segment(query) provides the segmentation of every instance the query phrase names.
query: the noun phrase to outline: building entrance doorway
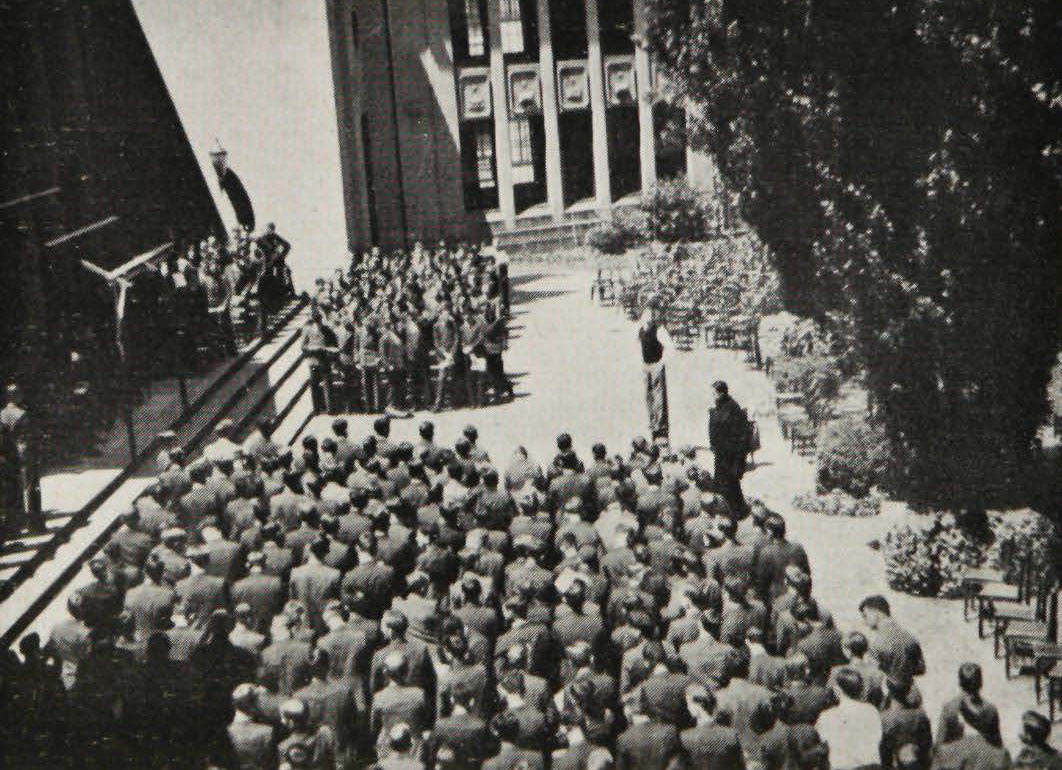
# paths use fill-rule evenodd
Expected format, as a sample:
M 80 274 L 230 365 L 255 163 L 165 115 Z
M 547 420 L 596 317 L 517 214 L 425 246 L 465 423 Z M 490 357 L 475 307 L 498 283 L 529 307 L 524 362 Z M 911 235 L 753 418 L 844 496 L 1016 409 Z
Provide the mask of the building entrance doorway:
M 562 112 L 559 117 L 560 148 L 562 179 L 565 206 L 569 206 L 578 201 L 594 197 L 593 145 L 591 116 L 589 110 Z

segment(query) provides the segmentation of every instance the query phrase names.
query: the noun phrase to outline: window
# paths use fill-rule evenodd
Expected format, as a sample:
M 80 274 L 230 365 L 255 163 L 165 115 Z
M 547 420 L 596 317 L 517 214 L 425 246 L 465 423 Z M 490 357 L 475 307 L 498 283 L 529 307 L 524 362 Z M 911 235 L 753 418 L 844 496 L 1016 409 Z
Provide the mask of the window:
M 531 127 L 529 116 L 519 116 L 511 119 L 510 126 L 513 178 L 513 184 L 523 184 L 533 182 L 535 178 L 532 149 Z
M 480 9 L 479 0 L 464 0 L 464 5 L 468 45 L 468 56 L 473 57 L 484 56 L 486 52 L 484 30 Z
M 479 189 L 491 189 L 495 188 L 494 165 L 494 153 L 493 124 L 489 122 L 484 122 L 475 126 L 476 167 L 476 176 Z
M 520 0 L 501 0 L 501 11 L 500 18 L 502 50 L 505 55 L 524 52 L 524 32 Z

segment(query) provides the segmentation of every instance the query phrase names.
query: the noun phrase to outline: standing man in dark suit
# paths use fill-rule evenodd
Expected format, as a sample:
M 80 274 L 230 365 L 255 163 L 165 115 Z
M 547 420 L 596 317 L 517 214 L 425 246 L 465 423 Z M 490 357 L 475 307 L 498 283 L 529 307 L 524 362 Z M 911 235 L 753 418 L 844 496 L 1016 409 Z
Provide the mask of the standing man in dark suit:
M 870 652 L 886 675 L 905 680 L 925 673 L 925 663 L 921 647 L 917 639 L 892 618 L 889 604 L 885 597 L 878 595 L 873 595 L 866 598 L 860 603 L 859 610 L 865 622 L 874 635 L 871 639 Z
M 11 384 L 6 387 L 7 403 L 0 412 L 0 433 L 3 445 L 4 479 L 5 488 L 9 491 L 4 500 L 0 500 L 0 504 L 6 508 L 4 526 L 6 530 L 19 531 L 24 520 L 32 532 L 45 532 L 45 527 L 41 507 L 40 479 L 37 461 L 37 442 L 33 423 L 27 411 L 22 405 L 21 393 L 17 385 Z M 0 542 L 4 536 L 4 532 L 0 532 Z
M 246 604 L 250 607 L 253 629 L 260 633 L 267 633 L 274 617 L 282 608 L 284 603 L 284 587 L 281 577 L 264 573 L 265 554 L 259 551 L 247 555 L 248 575 L 234 583 L 231 589 L 233 604 Z
M 290 582 L 290 590 L 291 598 L 302 602 L 305 606 L 314 629 L 320 634 L 327 630 L 322 617 L 323 607 L 328 600 L 339 596 L 342 575 L 339 570 L 325 565 L 323 561 L 329 550 L 330 544 L 326 537 L 321 537 L 310 544 L 307 550 L 305 563 L 291 571 Z
M 743 518 L 747 507 L 740 483 L 746 469 L 746 459 L 749 448 L 749 421 L 745 411 L 730 397 L 727 384 L 722 381 L 717 381 L 712 385 L 716 395 L 715 407 L 709 411 L 709 442 L 715 458 L 714 477 L 732 512 L 738 518 Z
M 227 730 L 231 748 L 240 768 L 255 768 L 259 770 L 270 770 L 276 767 L 276 737 L 272 726 L 258 722 L 255 718 L 258 697 L 255 685 L 247 683 L 241 683 L 233 690 L 232 699 L 235 715 Z
M 686 767 L 684 752 L 678 730 L 674 725 L 652 720 L 645 713 L 640 697 L 635 696 L 627 702 L 627 708 L 630 727 L 616 739 L 616 770 L 675 770 Z
M 701 684 L 693 684 L 686 688 L 685 697 L 687 708 L 697 725 L 683 731 L 680 736 L 683 748 L 689 757 L 691 767 L 706 770 L 743 770 L 745 764 L 740 744 L 735 730 L 731 727 L 718 724 L 715 719 L 716 699 L 712 691 Z

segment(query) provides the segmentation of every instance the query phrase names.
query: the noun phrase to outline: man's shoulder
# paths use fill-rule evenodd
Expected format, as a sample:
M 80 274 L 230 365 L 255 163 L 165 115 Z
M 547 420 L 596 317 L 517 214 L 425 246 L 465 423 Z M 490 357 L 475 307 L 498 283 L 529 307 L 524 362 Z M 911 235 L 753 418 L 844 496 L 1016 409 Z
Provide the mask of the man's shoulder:
M 738 736 L 735 728 L 717 724 L 707 724 L 688 728 L 680 733 L 680 739 L 684 746 L 688 748 L 698 745 L 712 745 L 722 748 L 726 748 L 738 745 Z

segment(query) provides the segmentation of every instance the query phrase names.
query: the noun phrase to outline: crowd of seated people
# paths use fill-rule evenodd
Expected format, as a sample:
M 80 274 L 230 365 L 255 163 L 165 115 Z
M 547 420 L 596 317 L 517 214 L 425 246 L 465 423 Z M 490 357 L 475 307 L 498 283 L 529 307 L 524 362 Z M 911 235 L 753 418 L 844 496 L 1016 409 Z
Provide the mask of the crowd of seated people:
M 388 417 L 378 417 L 369 436 L 351 437 L 342 417 L 292 450 L 274 444 L 266 423 L 241 445 L 222 434 L 190 465 L 178 450 L 160 456 L 160 473 L 91 566 L 94 580 L 69 596 L 68 612 L 43 640 L 28 635 L 2 665 L 3 750 L 11 767 L 144 768 L 334 768 L 552 770 L 939 768 L 1059 767 L 1045 716 L 1025 713 L 1020 745 L 1001 746 L 999 718 L 974 663 L 960 667 L 955 693 L 933 725 L 923 706 L 919 680 L 926 667 L 920 647 L 879 595 L 860 601 L 865 628 L 840 630 L 818 594 L 805 549 L 787 536 L 785 518 L 752 500 L 748 517 L 735 518 L 693 450 L 669 451 L 638 438 L 620 455 L 598 444 L 583 458 L 566 433 L 557 438 L 557 454 L 543 468 L 521 448 L 511 458 L 491 457 L 471 425 L 451 444 L 423 422 L 418 443 L 394 441 Z
M 319 279 L 314 296 L 311 317 L 304 330 L 303 349 L 311 369 L 311 388 L 315 412 L 342 413 L 387 411 L 398 416 L 412 409 L 441 410 L 447 405 L 479 406 L 513 396 L 512 386 L 505 374 L 503 357 L 508 335 L 509 283 L 506 263 L 474 245 L 449 247 L 444 242 L 430 250 L 417 243 L 410 249 L 386 253 L 375 247 L 368 253 L 352 256 L 347 270 L 341 271 L 330 281 Z

